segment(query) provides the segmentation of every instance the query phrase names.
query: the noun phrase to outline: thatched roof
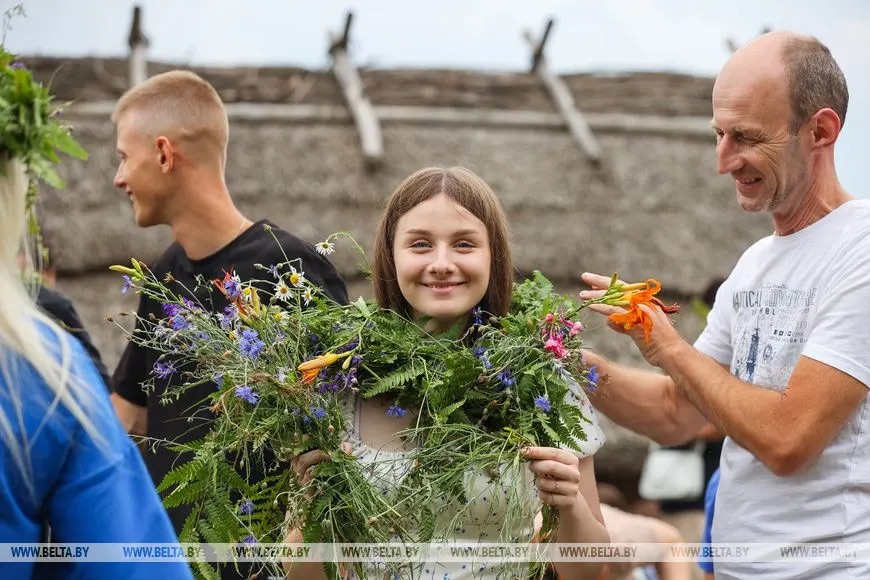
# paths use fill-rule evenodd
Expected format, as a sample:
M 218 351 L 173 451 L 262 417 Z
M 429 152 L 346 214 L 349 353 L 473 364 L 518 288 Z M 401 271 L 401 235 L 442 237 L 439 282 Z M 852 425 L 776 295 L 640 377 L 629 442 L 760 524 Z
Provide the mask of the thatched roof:
M 477 108 L 509 110 L 554 111 L 554 106 L 537 77 L 530 73 L 504 73 L 494 74 L 457 70 L 360 70 L 367 96 L 377 105 Z M 713 79 L 673 73 L 629 73 L 608 75 L 594 74 L 575 74 L 563 76 L 574 96 L 580 109 L 592 113 L 617 112 L 667 116 L 686 115 L 709 116 Z M 340 90 L 330 71 L 305 69 L 294 67 L 241 67 L 237 68 L 189 67 L 214 85 L 226 103 L 246 102 L 344 105 Z M 81 99 L 87 101 L 115 100 L 127 87 L 128 65 L 127 59 L 70 59 L 43 57 L 21 58 L 38 78 L 51 82 L 53 90 L 61 100 Z M 149 74 L 165 72 L 180 67 L 161 63 L 148 63 Z

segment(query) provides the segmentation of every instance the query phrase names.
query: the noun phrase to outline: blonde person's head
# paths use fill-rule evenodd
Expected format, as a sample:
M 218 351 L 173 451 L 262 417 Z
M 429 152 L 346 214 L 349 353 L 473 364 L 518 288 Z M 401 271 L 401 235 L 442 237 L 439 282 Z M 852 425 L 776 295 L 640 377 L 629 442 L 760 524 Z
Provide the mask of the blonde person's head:
M 44 421 L 50 420 L 57 407 L 64 407 L 97 443 L 102 444 L 104 440 L 94 427 L 94 414 L 100 412 L 95 400 L 96 396 L 105 396 L 102 385 L 88 385 L 72 372 L 72 353 L 70 339 L 62 329 L 38 309 L 24 284 L 20 270 L 21 248 L 26 246 L 25 209 L 28 180 L 24 165 L 20 161 L 0 155 L 0 294 L 3 298 L 0 302 L 0 371 L 5 389 L 0 395 L 13 410 L 8 416 L 0 405 L 0 438 L 10 453 L 13 462 L 27 483 L 31 484 L 33 475 L 28 453 L 31 442 L 25 436 L 22 408 L 23 402 L 33 385 L 23 383 L 20 377 L 24 363 L 32 366 L 53 393 L 53 404 L 46 414 Z

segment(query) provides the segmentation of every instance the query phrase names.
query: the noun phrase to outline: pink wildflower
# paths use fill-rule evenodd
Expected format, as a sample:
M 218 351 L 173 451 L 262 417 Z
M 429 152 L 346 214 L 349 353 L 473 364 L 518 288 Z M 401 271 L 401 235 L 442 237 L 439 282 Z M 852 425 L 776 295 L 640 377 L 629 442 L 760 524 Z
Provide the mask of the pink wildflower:
M 564 358 L 568 355 L 568 351 L 563 345 L 561 337 L 552 334 L 549 339 L 546 341 L 544 346 L 545 350 L 551 351 L 558 360 Z

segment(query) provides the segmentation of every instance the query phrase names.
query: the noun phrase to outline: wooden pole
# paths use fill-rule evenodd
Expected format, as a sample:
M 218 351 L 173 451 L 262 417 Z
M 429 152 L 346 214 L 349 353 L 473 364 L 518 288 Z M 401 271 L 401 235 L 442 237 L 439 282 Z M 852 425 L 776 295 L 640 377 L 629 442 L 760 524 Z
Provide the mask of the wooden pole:
M 133 18 L 130 33 L 128 39 L 128 44 L 130 49 L 129 62 L 129 86 L 132 87 L 144 82 L 148 77 L 147 68 L 147 54 L 148 40 L 145 36 L 142 30 L 142 12 L 141 7 L 137 5 L 133 10 Z
M 383 139 L 379 119 L 372 104 L 365 94 L 364 86 L 357 70 L 349 58 L 347 52 L 349 37 L 353 16 L 353 12 L 347 12 L 343 34 L 339 37 L 330 34 L 330 46 L 329 53 L 332 59 L 332 71 L 341 89 L 346 103 L 353 119 L 359 135 L 361 147 L 366 165 L 369 169 L 374 169 L 382 165 L 384 154 Z
M 558 76 L 553 74 L 548 68 L 544 54 L 544 49 L 554 23 L 552 17 L 547 23 L 540 41 L 535 40 L 531 32 L 525 31 L 523 36 L 532 49 L 532 72 L 537 74 L 567 126 L 572 137 L 581 149 L 594 164 L 600 164 L 603 150 L 581 111 L 576 107 L 572 94 L 564 81 Z

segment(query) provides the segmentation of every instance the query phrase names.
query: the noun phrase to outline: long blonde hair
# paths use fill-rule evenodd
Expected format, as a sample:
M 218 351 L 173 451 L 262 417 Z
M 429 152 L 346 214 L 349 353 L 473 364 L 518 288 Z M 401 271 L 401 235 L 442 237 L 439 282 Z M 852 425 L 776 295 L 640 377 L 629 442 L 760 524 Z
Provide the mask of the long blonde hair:
M 24 164 L 17 160 L 0 157 L 0 297 L 0 371 L 5 384 L 3 396 L 7 397 L 13 411 L 9 416 L 0 405 L 0 436 L 9 450 L 14 462 L 33 493 L 30 448 L 32 442 L 59 407 L 65 408 L 97 444 L 104 448 L 105 440 L 97 430 L 91 417 L 106 410 L 107 405 L 97 405 L 96 396 L 106 396 L 94 386 L 86 384 L 79 373 L 73 373 L 73 352 L 70 339 L 62 329 L 38 309 L 34 300 L 28 293 L 20 273 L 18 254 L 27 233 L 25 226 L 26 194 L 28 187 L 28 179 Z M 25 430 L 22 394 L 33 385 L 22 385 L 18 376 L 25 364 L 31 365 L 54 394 L 52 401 L 36 431 L 28 434 Z

